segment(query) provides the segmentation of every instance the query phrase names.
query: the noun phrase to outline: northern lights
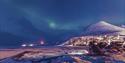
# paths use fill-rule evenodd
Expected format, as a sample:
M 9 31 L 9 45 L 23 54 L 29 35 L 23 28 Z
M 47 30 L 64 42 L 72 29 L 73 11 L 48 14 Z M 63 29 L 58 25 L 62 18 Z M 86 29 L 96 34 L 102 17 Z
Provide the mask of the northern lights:
M 18 38 L 16 38 L 17 35 L 19 40 L 15 41 L 14 39 L 7 39 L 11 41 L 2 40 L 0 43 L 1 44 L 3 44 L 3 42 L 10 44 L 11 43 L 15 44 L 13 43 L 19 44 L 17 43 L 21 41 L 20 40 L 25 42 L 26 41 L 30 42 L 39 40 L 41 37 L 47 41 L 48 43 L 61 42 L 73 36 L 77 36 L 83 32 L 83 29 L 89 25 L 93 23 L 95 23 L 99 21 L 107 21 L 110 23 L 118 25 L 125 24 L 125 0 L 0 0 L 0 29 L 1 33 L 9 34 L 7 36 L 13 35 L 16 36 L 13 38 L 17 39 Z M 6 37 L 2 37 L 5 35 L 0 35 L 0 37 L 6 39 Z M 57 38 L 58 36 L 58 40 Z M 6 45 L 5 43 L 4 45 Z
M 56 23 L 52 22 L 49 23 L 50 28 L 56 28 Z

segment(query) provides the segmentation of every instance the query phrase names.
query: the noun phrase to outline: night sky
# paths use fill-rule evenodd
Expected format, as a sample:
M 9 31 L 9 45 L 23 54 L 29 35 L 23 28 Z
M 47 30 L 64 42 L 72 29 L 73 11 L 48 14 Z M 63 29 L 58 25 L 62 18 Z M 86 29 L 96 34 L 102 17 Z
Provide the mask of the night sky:
M 51 45 L 59 44 L 60 43 L 70 38 L 70 37 L 77 36 L 81 35 L 81 34 L 84 30 L 84 28 L 91 24 L 95 23 L 99 21 L 106 21 L 113 24 L 118 25 L 125 24 L 125 0 L 0 0 L 0 46 L 6 46 L 19 45 L 22 43 L 36 43 L 42 40 L 46 42 L 46 44 Z

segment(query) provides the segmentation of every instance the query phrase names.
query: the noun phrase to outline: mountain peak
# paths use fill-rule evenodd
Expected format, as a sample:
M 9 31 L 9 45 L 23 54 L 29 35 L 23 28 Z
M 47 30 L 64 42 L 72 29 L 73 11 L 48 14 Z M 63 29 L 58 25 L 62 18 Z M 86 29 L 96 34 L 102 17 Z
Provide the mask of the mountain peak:
M 99 23 L 108 23 L 105 21 L 99 21 Z
M 114 25 L 111 24 L 104 21 L 100 21 L 100 22 L 93 24 L 86 29 L 86 34 L 103 34 L 116 33 L 120 33 L 118 34 L 122 35 L 124 34 L 125 36 L 125 29 L 121 27 Z
M 107 25 L 108 23 L 108 25 L 110 24 L 105 21 L 101 21 L 95 24 L 103 24 Z

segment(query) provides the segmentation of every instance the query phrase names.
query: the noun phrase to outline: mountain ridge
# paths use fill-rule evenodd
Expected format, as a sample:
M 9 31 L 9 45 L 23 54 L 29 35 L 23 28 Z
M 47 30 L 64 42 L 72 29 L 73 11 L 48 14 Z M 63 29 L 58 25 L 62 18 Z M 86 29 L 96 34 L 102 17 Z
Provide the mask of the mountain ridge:
M 104 21 L 99 21 L 101 22 L 98 22 L 89 26 L 85 31 L 85 35 L 88 34 L 88 35 L 91 34 L 89 35 L 94 34 L 92 35 L 96 34 L 95 35 L 97 34 L 97 36 L 100 32 L 100 34 L 103 33 L 101 34 L 106 34 L 110 33 L 108 34 L 118 32 L 120 34 L 125 34 L 125 29 L 121 27 L 114 25 L 108 23 Z

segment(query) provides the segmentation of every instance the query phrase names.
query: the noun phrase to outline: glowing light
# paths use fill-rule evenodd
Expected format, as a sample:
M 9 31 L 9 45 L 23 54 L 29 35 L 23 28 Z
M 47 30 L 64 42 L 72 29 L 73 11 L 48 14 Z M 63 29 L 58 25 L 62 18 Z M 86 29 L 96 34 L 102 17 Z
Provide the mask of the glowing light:
M 43 45 L 44 43 L 44 41 L 41 41 L 40 44 Z
M 56 28 L 56 23 L 54 22 L 49 22 L 49 27 L 54 28 Z
M 29 44 L 30 47 L 34 46 L 34 44 Z
M 25 44 L 20 45 L 23 47 L 24 47 L 28 46 Z

